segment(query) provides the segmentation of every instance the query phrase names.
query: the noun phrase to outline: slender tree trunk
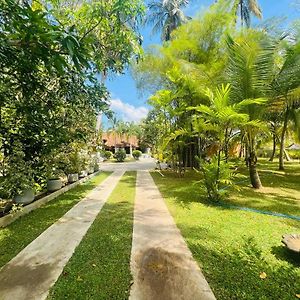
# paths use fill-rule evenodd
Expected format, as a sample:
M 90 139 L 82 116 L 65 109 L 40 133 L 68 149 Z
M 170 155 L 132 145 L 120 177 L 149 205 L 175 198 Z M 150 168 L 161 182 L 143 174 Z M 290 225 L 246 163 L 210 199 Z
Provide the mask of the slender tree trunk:
M 249 152 L 247 144 L 245 147 L 245 163 L 248 168 L 249 165 Z
M 273 162 L 276 152 L 276 135 L 274 132 L 273 137 L 273 148 L 271 156 L 269 160 L 271 162 Z
M 289 111 L 287 107 L 285 114 L 283 127 L 281 137 L 280 144 L 279 161 L 279 170 L 284 170 L 284 162 L 283 158 L 284 154 L 285 140 L 286 130 L 287 132 L 288 117 Z
M 226 126 L 225 134 L 224 149 L 225 159 L 226 163 L 228 162 L 229 150 L 229 144 L 228 146 L 229 142 L 228 133 L 228 129 Z
M 244 146 L 242 141 L 241 140 L 239 154 L 239 158 L 242 158 L 244 153 Z
M 198 161 L 198 166 L 200 169 L 201 165 L 201 139 L 199 134 L 197 138 L 198 153 L 199 160 Z
M 287 151 L 284 149 L 284 154 L 285 158 L 287 161 L 291 161 L 291 159 Z
M 216 178 L 217 186 L 218 188 L 220 177 L 220 172 L 221 156 L 221 149 L 219 149 L 218 152 L 218 160 L 217 164 L 218 162 L 217 171 Z
M 256 155 L 254 151 L 252 151 L 249 156 L 248 160 L 249 172 L 251 184 L 252 184 L 253 188 L 258 189 L 260 189 L 262 186 L 260 178 L 256 167 L 257 159 Z

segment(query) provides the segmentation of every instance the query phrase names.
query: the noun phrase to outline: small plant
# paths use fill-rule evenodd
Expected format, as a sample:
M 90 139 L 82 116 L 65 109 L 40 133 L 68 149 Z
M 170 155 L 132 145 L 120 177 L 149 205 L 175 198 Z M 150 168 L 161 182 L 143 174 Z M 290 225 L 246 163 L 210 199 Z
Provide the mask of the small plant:
M 232 188 L 237 188 L 233 180 L 238 176 L 239 176 L 235 170 L 235 167 L 230 163 L 226 162 L 225 157 L 219 157 L 216 155 L 212 157 L 211 161 L 201 161 L 201 167 L 200 171 L 203 175 L 204 183 L 207 193 L 208 199 L 214 201 L 218 201 L 222 199 L 226 194 L 227 190 L 225 189 L 229 186 L 234 187 Z
M 81 170 L 85 168 L 85 165 L 86 161 L 82 159 L 78 151 L 74 151 L 70 153 L 69 153 L 67 157 L 67 161 L 65 169 L 65 173 L 68 174 L 75 174 L 81 172 Z
M 104 154 L 104 158 L 108 160 L 112 158 L 111 157 L 113 156 L 113 153 L 110 151 L 104 151 L 103 156 Z
M 114 157 L 117 161 L 118 162 L 124 162 L 126 157 L 126 151 L 123 149 L 121 149 L 117 151 L 114 155 Z
M 18 212 L 23 210 L 23 205 L 21 204 L 13 203 L 13 204 L 10 211 L 9 212 L 10 215 L 12 216 Z
M 0 197 L 0 215 L 4 215 L 6 213 L 11 209 L 13 205 L 13 201 L 12 200 L 8 200 L 2 199 Z
M 139 160 L 140 156 L 141 158 L 142 152 L 138 150 L 134 150 L 132 153 L 132 154 L 134 158 L 134 159 Z

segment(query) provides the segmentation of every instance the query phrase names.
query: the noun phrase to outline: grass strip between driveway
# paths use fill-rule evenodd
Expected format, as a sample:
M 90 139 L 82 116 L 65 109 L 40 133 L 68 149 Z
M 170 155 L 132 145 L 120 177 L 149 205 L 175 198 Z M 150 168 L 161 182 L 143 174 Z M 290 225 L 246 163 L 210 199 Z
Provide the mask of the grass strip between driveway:
M 44 231 L 54 223 L 76 204 L 81 200 L 93 189 L 111 174 L 111 172 L 101 172 L 100 174 L 59 196 L 46 204 L 23 216 L 18 219 L 11 224 L 4 228 L 0 228 L 0 268 L 15 256 L 24 248 L 35 239 Z
M 203 198 L 203 189 L 200 189 L 197 175 L 194 179 L 191 175 L 183 178 L 176 178 L 171 172 L 164 172 L 164 177 L 157 173 L 151 173 L 158 186 L 175 221 L 187 243 L 195 259 L 201 267 L 204 274 L 217 298 L 224 300 L 264 300 L 275 299 L 286 300 L 297 299 L 296 295 L 300 294 L 300 266 L 299 255 L 290 253 L 281 243 L 282 234 L 299 232 L 300 222 L 256 213 L 217 206 L 207 202 Z M 247 203 L 247 196 L 242 189 L 240 197 L 245 197 L 244 203 Z M 260 201 L 265 201 L 257 198 L 257 207 L 260 208 Z M 295 214 L 299 213 L 296 208 Z
M 133 218 L 135 191 L 136 172 L 126 172 L 89 229 L 87 233 L 79 245 L 54 286 L 50 291 L 48 299 L 74 299 L 78 300 L 83 299 L 127 299 L 129 295 L 130 285 L 132 278 L 130 270 L 130 259 L 132 240 Z

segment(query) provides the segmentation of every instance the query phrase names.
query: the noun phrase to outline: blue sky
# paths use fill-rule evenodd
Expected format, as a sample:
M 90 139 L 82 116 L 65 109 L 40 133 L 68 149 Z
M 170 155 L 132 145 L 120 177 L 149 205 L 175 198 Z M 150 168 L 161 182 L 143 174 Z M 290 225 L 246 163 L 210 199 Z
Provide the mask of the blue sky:
M 108 78 L 106 84 L 111 94 L 111 108 L 119 118 L 125 121 L 137 121 L 146 116 L 149 107 L 147 104 L 147 96 L 141 96 L 136 88 L 135 83 L 128 70 L 126 70 L 124 75 L 115 75 Z M 258 0 L 263 12 L 263 21 L 273 17 L 284 18 L 288 22 L 300 17 L 300 0 Z M 190 3 L 185 11 L 186 15 L 193 16 L 199 12 L 204 10 L 215 1 L 211 0 L 191 0 Z M 152 36 L 151 31 L 151 27 L 147 26 L 141 30 L 143 37 L 143 47 L 145 48 L 152 44 L 159 44 L 160 40 L 159 35 Z M 254 18 L 252 22 L 257 22 Z M 108 122 L 104 120 L 104 124 Z

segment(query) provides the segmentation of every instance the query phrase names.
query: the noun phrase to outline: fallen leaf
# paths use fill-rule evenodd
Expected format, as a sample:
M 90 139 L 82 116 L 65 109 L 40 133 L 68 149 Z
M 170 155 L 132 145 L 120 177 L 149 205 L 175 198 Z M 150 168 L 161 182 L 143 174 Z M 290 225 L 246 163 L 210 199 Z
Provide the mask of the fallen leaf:
M 77 278 L 77 281 L 83 281 L 83 280 L 79 275 Z
M 261 272 L 259 276 L 260 276 L 261 279 L 265 279 L 267 276 L 268 275 L 264 272 Z

